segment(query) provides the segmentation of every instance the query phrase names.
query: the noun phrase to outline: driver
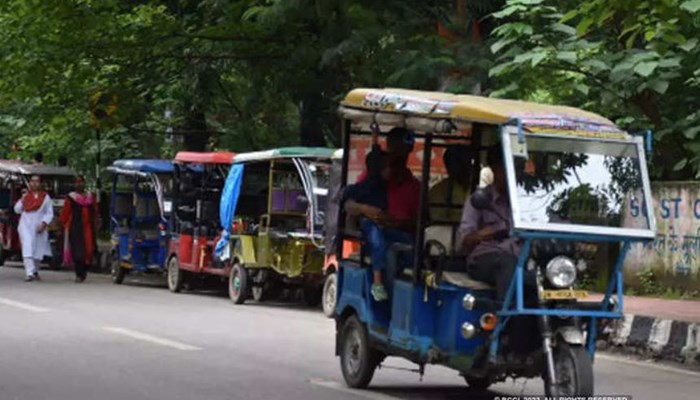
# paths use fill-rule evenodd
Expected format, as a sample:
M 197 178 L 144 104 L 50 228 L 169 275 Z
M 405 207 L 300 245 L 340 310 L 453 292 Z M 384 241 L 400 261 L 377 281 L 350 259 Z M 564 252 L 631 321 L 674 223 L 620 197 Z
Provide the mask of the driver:
M 495 286 L 498 301 L 504 300 L 514 273 L 521 246 L 517 239 L 507 236 L 513 225 L 511 207 L 508 196 L 503 158 L 500 145 L 488 152 L 487 162 L 493 173 L 493 184 L 484 189 L 491 193 L 491 209 L 476 210 L 468 200 L 464 206 L 462 218 L 458 232 L 458 245 L 461 252 L 468 255 L 467 264 L 469 274 L 475 279 Z M 531 333 L 537 330 L 536 320 L 526 317 L 511 317 L 504 333 L 509 336 L 510 348 L 519 353 L 524 353 L 532 349 L 534 335 L 521 334 L 527 332 Z M 524 299 L 526 304 L 531 304 L 536 294 L 536 280 L 534 274 L 525 273 Z M 522 333 L 517 335 L 508 335 L 514 332 Z
M 470 274 L 473 278 L 496 286 L 497 293 L 499 300 L 503 300 L 507 291 L 516 264 L 520 246 L 515 239 L 504 237 L 513 225 L 511 208 L 507 193 L 504 165 L 500 148 L 494 148 L 488 152 L 487 163 L 493 172 L 493 184 L 484 189 L 490 192 L 492 203 L 490 209 L 484 210 L 477 210 L 472 206 L 470 201 L 466 201 L 464 206 L 461 220 L 457 235 L 458 239 L 458 249 L 462 253 L 468 255 L 468 265 Z

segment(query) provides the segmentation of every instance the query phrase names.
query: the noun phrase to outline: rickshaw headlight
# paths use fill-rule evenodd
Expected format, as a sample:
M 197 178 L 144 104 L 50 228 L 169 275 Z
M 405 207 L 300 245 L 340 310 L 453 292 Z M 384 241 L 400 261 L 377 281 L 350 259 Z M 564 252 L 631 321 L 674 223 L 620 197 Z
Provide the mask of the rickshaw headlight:
M 576 264 L 570 258 L 563 256 L 559 256 L 552 259 L 546 266 L 546 276 L 552 285 L 558 288 L 570 287 L 575 282 L 577 274 Z

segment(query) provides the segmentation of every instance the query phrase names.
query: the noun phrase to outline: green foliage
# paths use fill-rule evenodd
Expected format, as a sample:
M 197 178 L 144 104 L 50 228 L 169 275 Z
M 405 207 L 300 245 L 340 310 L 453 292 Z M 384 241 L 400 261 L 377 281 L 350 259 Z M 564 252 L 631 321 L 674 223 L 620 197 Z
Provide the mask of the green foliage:
M 572 2 L 556 0 L 509 0 L 503 10 L 495 15 L 500 24 L 494 32 L 497 38 L 491 49 L 498 57 L 497 65 L 489 73 L 504 87 L 494 95 L 530 98 L 539 91 L 548 90 L 552 102 L 569 104 L 600 112 L 634 132 L 649 127 L 655 129 L 656 150 L 652 167 L 655 177 L 665 179 L 685 179 L 695 177 L 700 171 L 700 144 L 696 139 L 700 122 L 698 88 L 700 84 L 700 54 L 697 50 L 700 27 L 700 12 L 695 1 L 668 0 L 626 1 L 595 0 L 584 2 Z
M 0 151 L 9 157 L 13 142 L 19 145 L 24 158 L 41 149 L 49 162 L 66 153 L 72 164 L 84 172 L 92 171 L 96 150 L 95 133 L 89 119 L 90 97 L 99 91 L 117 96 L 114 126 L 102 127 L 104 163 L 120 157 L 168 157 L 181 147 L 243 151 L 285 144 L 338 145 L 338 120 L 336 114 L 337 102 L 352 86 L 393 86 L 466 92 L 479 88 L 492 64 L 486 43 L 463 40 L 449 42 L 437 35 L 436 24 L 440 20 L 463 37 L 468 36 L 469 26 L 452 27 L 455 3 L 438 1 L 288 0 L 163 1 L 75 0 L 59 2 L 8 0 L 0 3 L 0 118 Z M 468 4 L 469 20 L 480 20 L 500 7 L 501 2 L 479 1 Z

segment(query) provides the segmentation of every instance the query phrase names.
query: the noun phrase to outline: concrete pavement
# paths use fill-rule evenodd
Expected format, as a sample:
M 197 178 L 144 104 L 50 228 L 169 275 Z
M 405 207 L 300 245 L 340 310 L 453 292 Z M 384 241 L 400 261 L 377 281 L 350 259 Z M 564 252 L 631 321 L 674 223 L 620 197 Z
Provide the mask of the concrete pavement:
M 114 286 L 106 276 L 91 276 L 86 284 L 74 284 L 70 273 L 42 271 L 43 282 L 23 283 L 21 269 L 4 267 L 0 271 L 0 400 L 165 399 L 172 400 L 211 399 L 215 400 L 260 399 L 308 400 L 321 399 L 470 399 L 491 398 L 496 394 L 516 395 L 542 393 L 542 382 L 538 380 L 509 382 L 495 386 L 489 395 L 470 391 L 456 372 L 440 367 L 429 367 L 422 383 L 416 374 L 385 368 L 378 371 L 368 391 L 355 391 L 345 388 L 334 351 L 334 324 L 318 311 L 292 304 L 232 305 L 223 293 L 171 294 L 161 284 L 145 282 Z M 602 356 L 595 363 L 597 393 L 633 395 L 635 399 L 692 399 L 700 392 L 700 374 Z M 410 368 L 414 367 L 398 359 L 389 359 L 386 366 Z

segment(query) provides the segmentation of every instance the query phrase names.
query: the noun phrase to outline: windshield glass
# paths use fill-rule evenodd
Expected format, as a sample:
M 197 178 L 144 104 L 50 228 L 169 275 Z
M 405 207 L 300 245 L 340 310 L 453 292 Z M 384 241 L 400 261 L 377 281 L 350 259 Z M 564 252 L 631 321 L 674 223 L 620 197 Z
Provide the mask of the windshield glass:
M 516 226 L 529 227 L 550 223 L 618 228 L 623 228 L 623 212 L 628 204 L 637 204 L 638 209 L 644 203 L 644 187 L 637 142 L 617 142 L 560 137 L 526 136 L 525 147 L 518 143 L 517 135 L 513 134 L 509 137 L 513 155 L 516 192 L 514 197 L 517 204 L 515 210 Z M 645 212 L 634 228 L 648 230 L 651 224 Z

